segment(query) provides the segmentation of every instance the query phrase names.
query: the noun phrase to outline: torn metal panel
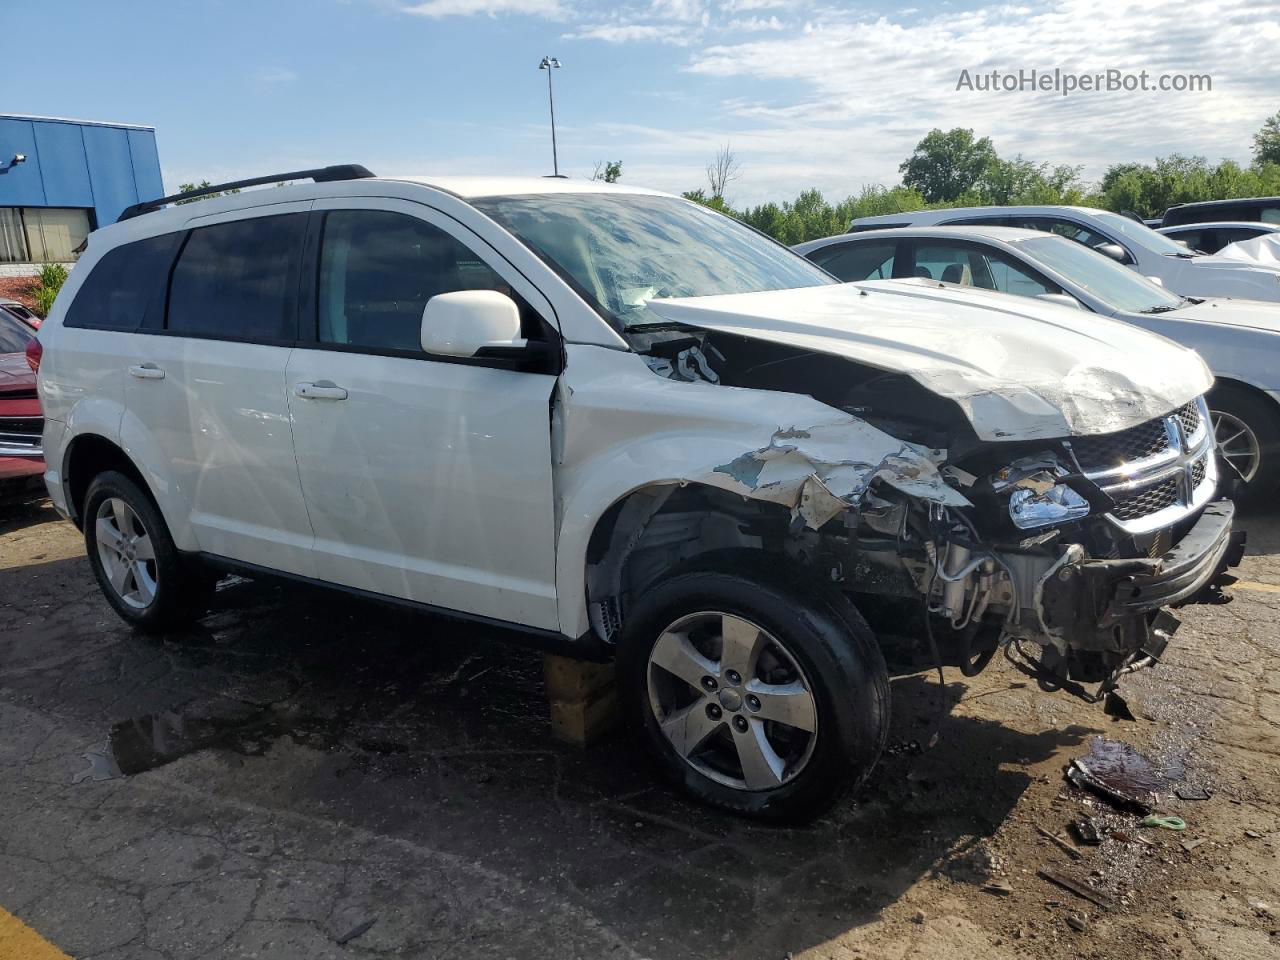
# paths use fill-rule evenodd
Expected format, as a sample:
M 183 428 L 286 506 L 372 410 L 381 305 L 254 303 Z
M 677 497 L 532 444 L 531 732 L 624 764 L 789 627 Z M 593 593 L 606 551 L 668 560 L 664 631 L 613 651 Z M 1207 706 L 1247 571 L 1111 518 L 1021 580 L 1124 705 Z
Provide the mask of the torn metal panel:
M 691 326 L 843 357 L 889 371 L 907 374 L 935 394 L 957 402 L 981 439 L 994 441 L 1044 439 L 1115 432 L 1158 417 L 1202 394 L 1212 385 L 1212 376 L 1198 354 L 1125 323 L 1033 299 L 968 288 L 945 288 L 923 282 L 887 281 L 693 298 L 651 300 L 648 308 L 666 319 Z
M 966 498 L 947 484 L 935 464 L 913 448 L 851 416 L 843 422 L 777 429 L 767 446 L 744 452 L 733 460 L 713 467 L 710 471 L 688 479 L 788 507 L 812 529 L 818 529 L 832 517 L 856 505 L 876 479 L 912 496 L 952 506 L 969 505 Z

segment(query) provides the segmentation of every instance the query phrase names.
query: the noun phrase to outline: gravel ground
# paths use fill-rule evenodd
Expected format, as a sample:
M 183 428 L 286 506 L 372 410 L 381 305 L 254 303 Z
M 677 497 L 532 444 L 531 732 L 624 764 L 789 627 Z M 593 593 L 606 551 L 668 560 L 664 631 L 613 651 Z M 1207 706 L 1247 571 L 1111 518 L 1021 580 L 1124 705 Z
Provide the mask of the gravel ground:
M 1122 691 L 1136 720 L 1119 719 L 1062 695 L 1045 695 L 999 660 L 974 680 L 946 671 L 948 716 L 935 750 L 917 749 L 928 738 L 939 688 L 926 672 L 895 677 L 893 746 L 866 789 L 810 828 L 762 828 L 693 805 L 665 786 L 622 736 L 581 751 L 550 740 L 538 653 L 506 644 L 498 631 L 395 611 L 312 590 L 239 580 L 223 583 L 215 610 L 190 632 L 158 639 L 131 634 L 100 599 L 75 529 L 41 505 L 0 508 L 0 903 L 75 958 L 585 957 L 722 958 L 1145 957 L 1276 958 L 1280 944 L 1280 523 L 1268 516 L 1248 518 L 1251 548 L 1233 604 L 1183 610 L 1184 624 L 1160 667 L 1129 679 Z M 1063 769 L 1101 736 L 1134 744 L 1166 779 L 1159 810 L 1185 818 L 1185 832 L 1148 828 L 1064 782 Z M 1082 814 L 1097 818 L 1104 842 L 1069 854 L 1038 831 L 1061 834 Z M 1105 907 L 1048 882 L 1041 869 L 1075 877 Z M 1203 787 L 1209 799 L 1179 800 Z

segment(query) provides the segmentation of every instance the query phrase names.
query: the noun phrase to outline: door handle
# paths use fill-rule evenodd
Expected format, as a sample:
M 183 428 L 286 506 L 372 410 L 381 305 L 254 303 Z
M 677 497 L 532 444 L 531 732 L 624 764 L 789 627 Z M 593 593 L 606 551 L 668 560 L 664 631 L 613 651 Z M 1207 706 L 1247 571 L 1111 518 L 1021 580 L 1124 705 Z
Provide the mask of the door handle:
M 294 394 L 303 399 L 346 400 L 349 392 L 344 388 L 338 386 L 329 380 L 320 380 L 313 382 L 299 382 L 294 385 Z
M 165 379 L 165 371 L 157 366 L 153 363 L 148 362 L 138 365 L 133 365 L 128 368 L 128 372 L 134 377 L 140 379 Z

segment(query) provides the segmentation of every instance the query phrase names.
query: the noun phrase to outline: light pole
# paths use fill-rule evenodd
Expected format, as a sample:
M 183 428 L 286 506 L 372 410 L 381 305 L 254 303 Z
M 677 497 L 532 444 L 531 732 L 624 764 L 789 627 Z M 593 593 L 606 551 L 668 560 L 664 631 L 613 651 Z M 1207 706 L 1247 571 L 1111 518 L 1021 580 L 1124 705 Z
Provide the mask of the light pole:
M 561 67 L 561 63 L 556 57 L 544 56 L 539 65 L 539 69 L 547 71 L 552 140 L 553 154 L 553 175 L 558 177 L 558 160 L 556 144 L 554 106 L 554 101 L 552 85 L 552 71 Z

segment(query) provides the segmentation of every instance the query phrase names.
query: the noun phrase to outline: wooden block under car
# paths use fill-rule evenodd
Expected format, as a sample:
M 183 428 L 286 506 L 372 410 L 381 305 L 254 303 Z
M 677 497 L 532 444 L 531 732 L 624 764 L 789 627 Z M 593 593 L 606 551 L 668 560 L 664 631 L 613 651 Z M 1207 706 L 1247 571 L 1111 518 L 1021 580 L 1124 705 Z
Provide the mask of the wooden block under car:
M 544 655 L 544 674 L 553 736 L 562 741 L 585 746 L 597 741 L 616 727 L 620 719 L 620 708 L 616 690 L 614 667 L 610 664 L 597 664 L 549 654 Z

